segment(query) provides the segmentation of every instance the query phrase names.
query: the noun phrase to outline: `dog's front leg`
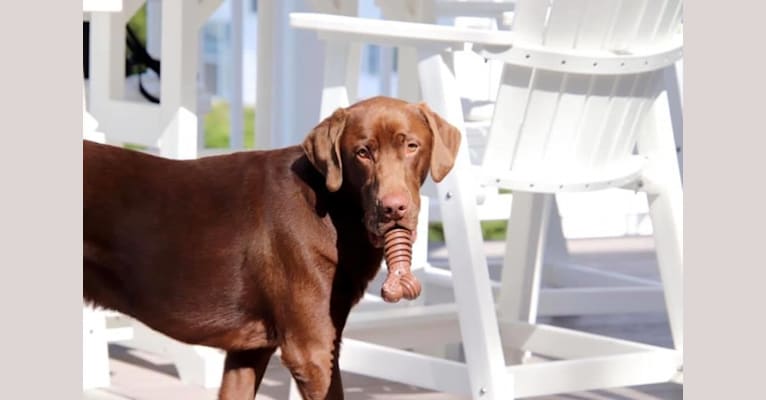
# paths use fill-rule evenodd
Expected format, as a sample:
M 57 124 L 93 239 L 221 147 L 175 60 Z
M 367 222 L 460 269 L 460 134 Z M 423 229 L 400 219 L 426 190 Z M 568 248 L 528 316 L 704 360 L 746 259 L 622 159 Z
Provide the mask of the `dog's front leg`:
M 219 400 L 253 400 L 260 384 L 269 361 L 276 348 L 271 347 L 240 351 L 229 351 L 226 356 L 223 377 L 219 393 Z
M 281 347 L 281 357 L 284 364 L 291 373 L 296 382 L 302 397 L 306 400 L 342 399 L 342 385 L 340 385 L 339 374 L 334 373 L 337 369 L 337 360 L 335 346 L 335 333 L 328 316 L 325 321 L 315 321 L 313 326 L 307 325 L 286 334 L 285 340 Z M 329 392 L 332 385 L 333 393 Z M 334 376 L 338 377 L 337 382 Z

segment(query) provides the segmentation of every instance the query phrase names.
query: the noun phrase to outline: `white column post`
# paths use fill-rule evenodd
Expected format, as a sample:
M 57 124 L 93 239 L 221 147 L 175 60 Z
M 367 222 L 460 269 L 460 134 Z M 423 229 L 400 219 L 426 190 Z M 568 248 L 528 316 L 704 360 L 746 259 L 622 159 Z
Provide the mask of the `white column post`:
M 161 71 L 161 117 L 164 128 L 160 140 L 160 154 L 165 157 L 180 159 L 196 159 L 198 146 L 196 106 L 197 106 L 197 84 L 198 46 L 196 41 L 198 30 L 197 14 L 198 6 L 197 1 L 171 0 L 162 0 L 162 11 L 163 19 L 161 29 L 162 35 L 161 52 L 162 56 Z
M 108 387 L 110 384 L 110 375 L 108 349 L 108 344 L 106 338 L 106 320 L 103 312 L 95 309 L 89 306 L 83 306 L 83 390 L 102 387 Z
M 232 40 L 231 45 L 231 81 L 230 114 L 230 148 L 233 150 L 240 150 L 244 149 L 243 102 L 242 84 L 243 80 L 243 25 L 244 11 L 243 2 L 246 0 L 231 0 L 231 35 Z

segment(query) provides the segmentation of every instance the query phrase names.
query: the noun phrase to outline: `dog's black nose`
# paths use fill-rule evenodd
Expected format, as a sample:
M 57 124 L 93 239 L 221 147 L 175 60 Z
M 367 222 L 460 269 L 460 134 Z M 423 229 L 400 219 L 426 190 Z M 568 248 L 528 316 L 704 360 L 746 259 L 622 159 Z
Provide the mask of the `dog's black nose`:
M 403 194 L 399 193 L 391 193 L 383 196 L 379 201 L 379 205 L 383 215 L 388 219 L 396 221 L 402 219 L 407 211 L 408 205 L 407 197 Z

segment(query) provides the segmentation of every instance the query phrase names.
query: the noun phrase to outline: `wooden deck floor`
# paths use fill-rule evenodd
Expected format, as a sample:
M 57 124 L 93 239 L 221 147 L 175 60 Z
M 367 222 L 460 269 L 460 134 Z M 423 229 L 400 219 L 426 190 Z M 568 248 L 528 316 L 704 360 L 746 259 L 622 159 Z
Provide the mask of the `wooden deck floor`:
M 172 399 L 211 400 L 216 398 L 216 390 L 182 384 L 178 379 L 175 367 L 166 360 L 155 355 L 116 345 L 110 345 L 112 384 L 110 388 L 86 391 L 83 398 L 89 400 L 127 399 L 146 400 Z M 621 272 L 644 278 L 659 280 L 651 237 L 569 241 L 568 245 L 575 262 Z M 543 322 L 559 326 L 662 346 L 670 347 L 671 339 L 666 316 L 660 313 L 640 313 L 620 315 L 546 318 Z M 441 393 L 436 393 L 409 386 L 344 372 L 343 377 L 347 400 L 455 400 L 464 398 Z M 588 399 L 645 400 L 655 399 L 670 400 L 683 399 L 683 386 L 676 384 L 669 383 L 532 398 L 538 400 L 584 400 Z M 278 359 L 274 359 L 270 364 L 256 400 L 282 400 L 288 398 L 289 384 L 289 375 Z M 503 247 L 498 243 L 487 243 L 487 254 L 494 255 L 490 259 L 490 267 L 497 263 Z M 437 260 L 444 255 L 444 248 L 436 246 L 430 250 L 430 256 Z

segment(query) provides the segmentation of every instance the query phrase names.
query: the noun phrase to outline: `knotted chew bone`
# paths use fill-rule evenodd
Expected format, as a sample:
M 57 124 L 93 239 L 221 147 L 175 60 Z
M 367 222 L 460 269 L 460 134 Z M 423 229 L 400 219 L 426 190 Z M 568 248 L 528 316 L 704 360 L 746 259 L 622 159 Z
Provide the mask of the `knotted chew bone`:
M 412 255 L 412 235 L 410 231 L 399 227 L 395 227 L 384 234 L 384 255 L 386 260 L 388 271 L 388 275 L 382 286 L 381 293 L 384 301 L 393 303 L 397 302 L 403 297 L 409 300 L 417 298 L 421 291 L 421 285 L 417 278 L 410 271 Z

